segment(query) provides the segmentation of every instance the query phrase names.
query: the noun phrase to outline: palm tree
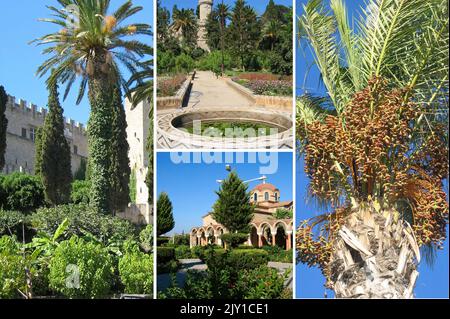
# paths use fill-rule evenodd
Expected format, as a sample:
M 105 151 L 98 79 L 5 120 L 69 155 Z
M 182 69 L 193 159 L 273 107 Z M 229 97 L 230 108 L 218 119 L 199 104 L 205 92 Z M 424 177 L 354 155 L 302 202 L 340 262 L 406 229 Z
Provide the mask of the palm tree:
M 217 10 L 217 15 L 219 19 L 220 29 L 221 54 L 222 55 L 221 70 L 221 74 L 223 77 L 224 71 L 224 50 L 225 48 L 224 41 L 226 24 L 231 15 L 230 12 L 230 8 L 229 6 L 224 4 L 222 0 L 222 3 L 218 5 Z
M 370 0 L 359 20 L 355 22 L 357 29 L 351 29 L 343 0 L 330 0 L 330 9 L 320 0 L 312 0 L 304 6 L 304 11 L 299 19 L 300 37 L 313 51 L 315 62 L 328 95 L 319 97 L 306 94 L 300 97 L 297 104 L 297 124 L 300 149 L 305 158 L 305 171 L 310 180 L 309 193 L 331 212 L 303 222 L 297 232 L 298 261 L 320 267 L 327 280 L 326 286 L 334 290 L 337 297 L 354 298 L 411 298 L 418 274 L 417 268 L 422 253 L 441 247 L 446 237 L 446 226 L 448 222 L 448 205 L 443 185 L 444 179 L 448 178 L 448 63 L 448 9 L 446 0 Z
M 270 20 L 266 25 L 263 31 L 263 37 L 269 40 L 270 46 L 271 44 L 271 51 L 275 50 L 274 49 L 274 46 L 280 35 L 283 29 L 283 28 L 280 22 L 276 20 Z
M 77 103 L 81 102 L 87 87 L 91 110 L 88 126 L 88 136 L 90 160 L 92 175 L 91 203 L 101 213 L 109 213 L 109 149 L 109 143 L 112 132 L 110 125 L 111 121 L 111 101 L 114 84 L 119 83 L 127 93 L 128 85 L 121 71 L 122 66 L 132 74 L 136 73 L 139 67 L 139 59 L 151 50 L 148 45 L 136 40 L 127 39 L 133 35 L 151 35 L 150 25 L 144 24 L 125 25 L 125 20 L 143 9 L 139 6 L 134 6 L 131 1 L 127 1 L 109 16 L 110 0 L 57 0 L 62 8 L 49 6 L 55 17 L 41 20 L 63 27 L 57 32 L 49 34 L 35 40 L 40 45 L 51 45 L 42 52 L 52 56 L 38 68 L 37 74 L 41 77 L 53 70 L 47 80 L 48 85 L 58 82 L 66 85 L 64 100 L 77 79 L 81 79 L 78 95 Z M 71 16 L 74 7 L 77 15 Z
M 191 9 L 178 9 L 173 11 L 173 21 L 171 27 L 174 32 L 180 33 L 182 37 L 187 43 L 191 43 L 195 41 L 195 37 L 197 25 L 197 20 L 194 11 Z

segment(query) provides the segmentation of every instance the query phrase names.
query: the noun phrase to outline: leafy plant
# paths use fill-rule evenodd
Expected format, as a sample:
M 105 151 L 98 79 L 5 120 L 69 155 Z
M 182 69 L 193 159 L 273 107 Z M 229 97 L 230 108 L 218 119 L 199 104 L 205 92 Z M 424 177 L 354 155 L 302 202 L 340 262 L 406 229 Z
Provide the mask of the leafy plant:
M 107 296 L 110 291 L 113 277 L 113 269 L 111 257 L 102 245 L 97 244 L 90 242 L 86 242 L 84 239 L 73 236 L 69 240 L 61 242 L 55 250 L 49 265 L 50 270 L 49 277 L 50 287 L 65 296 L 71 298 L 97 298 Z
M 29 213 L 40 207 L 44 206 L 45 202 L 45 198 L 42 183 L 38 177 L 17 172 L 7 175 L 0 175 L 0 207 L 6 210 L 14 210 L 26 213 Z
M 74 204 L 89 204 L 90 200 L 90 190 L 91 184 L 89 180 L 76 180 L 72 183 L 71 198 L 71 202 Z
M 119 259 L 118 270 L 119 268 L 120 279 L 125 288 L 125 293 L 134 294 L 153 294 L 153 255 L 140 252 L 137 248 L 136 250 L 128 251 Z

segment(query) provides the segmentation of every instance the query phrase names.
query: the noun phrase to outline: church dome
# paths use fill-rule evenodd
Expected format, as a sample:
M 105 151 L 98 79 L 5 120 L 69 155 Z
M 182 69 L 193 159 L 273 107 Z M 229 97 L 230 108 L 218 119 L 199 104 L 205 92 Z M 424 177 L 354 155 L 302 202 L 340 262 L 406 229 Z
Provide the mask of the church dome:
M 272 184 L 268 183 L 264 183 L 256 186 L 255 187 L 252 191 L 261 191 L 268 190 L 273 192 L 278 191 L 280 190 Z

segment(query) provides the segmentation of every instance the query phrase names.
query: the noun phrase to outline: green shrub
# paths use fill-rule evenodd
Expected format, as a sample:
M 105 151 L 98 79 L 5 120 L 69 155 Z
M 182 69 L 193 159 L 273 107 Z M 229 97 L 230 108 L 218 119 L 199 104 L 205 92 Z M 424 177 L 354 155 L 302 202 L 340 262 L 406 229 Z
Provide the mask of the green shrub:
M 158 54 L 158 61 L 157 66 L 159 75 L 163 74 L 172 73 L 175 71 L 175 56 L 169 51 L 159 51 Z
M 293 211 L 289 209 L 282 208 L 278 208 L 275 213 L 274 216 L 274 218 L 279 219 L 292 219 L 293 217 Z
M 178 262 L 175 255 L 175 248 L 171 247 L 158 247 L 157 250 L 157 269 L 158 273 L 169 273 L 176 272 L 178 268 Z
M 27 218 L 22 213 L 15 211 L 5 211 L 0 209 L 0 236 L 7 235 L 15 235 L 20 238 L 22 235 L 22 221 L 25 222 Z
M 211 246 L 206 248 L 205 254 L 208 268 L 205 272 L 191 271 L 187 272 L 185 284 L 183 288 L 177 287 L 177 284 L 173 277 L 172 286 L 163 293 L 158 296 L 162 298 L 169 298 L 216 299 L 236 299 L 253 298 L 257 299 L 268 298 L 282 298 L 286 296 L 284 287 L 284 283 L 287 275 L 278 275 L 277 271 L 266 266 L 264 258 L 258 257 L 268 253 L 261 250 L 254 250 L 228 251 L 215 249 Z M 257 259 L 252 266 L 247 259 L 245 263 L 245 269 L 239 268 L 244 265 L 238 265 L 236 260 L 240 258 L 250 259 L 253 258 Z M 263 264 L 256 264 L 259 262 Z
M 175 248 L 169 247 L 158 247 L 157 250 L 157 259 L 158 263 L 164 263 L 175 259 Z
M 216 74 L 220 74 L 221 70 L 222 60 L 222 53 L 219 51 L 212 51 L 212 52 L 200 59 L 197 63 L 197 69 L 205 71 L 211 71 Z M 228 52 L 224 52 L 224 69 L 229 70 L 235 66 L 235 64 L 231 56 Z
M 71 198 L 71 202 L 75 204 L 89 204 L 90 198 L 90 192 L 91 184 L 89 180 L 75 180 L 72 184 Z
M 175 68 L 178 73 L 189 73 L 193 71 L 195 67 L 195 61 L 188 55 L 184 53 L 175 58 Z
M 141 247 L 147 252 L 151 251 L 153 248 L 153 225 L 148 225 L 140 232 L 139 237 L 139 239 Z
M 240 233 L 227 233 L 222 235 L 221 234 L 221 238 L 228 246 L 229 247 L 234 248 L 239 246 L 241 244 L 248 240 L 248 234 Z
M 103 246 L 92 242 L 87 242 L 81 238 L 74 236 L 68 240 L 61 242 L 55 251 L 50 263 L 49 283 L 51 288 L 67 297 L 74 298 L 95 298 L 107 296 L 110 291 L 113 279 L 113 270 L 111 257 Z
M 283 296 L 285 281 L 287 274 L 280 276 L 276 269 L 270 268 L 264 265 L 252 269 L 248 269 L 240 273 L 236 286 L 236 289 L 244 299 L 278 299 Z
M 26 283 L 25 270 L 25 262 L 21 254 L 18 244 L 13 237 L 7 236 L 0 237 L 0 299 L 8 299 L 20 297 L 18 290 L 19 288 L 23 293 L 25 290 Z
M 120 259 L 118 267 L 119 269 L 120 279 L 125 288 L 125 293 L 132 294 L 152 294 L 153 290 L 153 254 L 146 254 L 139 251 L 126 252 Z
M 120 218 L 107 215 L 98 214 L 92 207 L 82 204 L 79 205 L 63 205 L 50 208 L 44 208 L 40 209 L 30 217 L 32 227 L 47 234 L 52 235 L 62 222 L 67 219 L 69 224 L 65 234 L 65 238 L 71 237 L 72 235 L 83 236 L 87 234 L 91 234 L 100 241 L 106 244 L 113 242 L 122 242 L 127 239 L 134 237 L 134 229 L 131 223 Z
M 158 247 L 161 246 L 168 244 L 170 240 L 170 238 L 166 237 L 157 237 L 157 245 Z
M 263 246 L 263 250 L 267 251 L 269 258 L 270 261 L 275 262 L 292 263 L 293 259 L 293 254 L 291 249 L 287 251 L 280 247 L 276 246 Z
M 195 257 L 192 252 L 189 246 L 185 245 L 175 246 L 175 253 L 176 259 L 190 259 Z
M 188 234 L 184 234 L 180 235 L 175 235 L 174 238 L 174 244 L 177 246 L 182 245 L 189 246 L 190 244 L 190 235 Z
M 267 265 L 268 261 L 269 261 L 269 257 L 267 252 L 259 249 L 246 249 L 242 250 L 236 249 L 232 250 L 229 256 L 230 262 L 234 268 L 241 270 L 242 269 L 253 269 L 258 267 L 261 265 Z
M 35 176 L 16 172 L 8 175 L 0 175 L 0 208 L 7 210 L 13 210 L 27 213 L 45 205 L 45 198 L 42 184 L 39 178 Z

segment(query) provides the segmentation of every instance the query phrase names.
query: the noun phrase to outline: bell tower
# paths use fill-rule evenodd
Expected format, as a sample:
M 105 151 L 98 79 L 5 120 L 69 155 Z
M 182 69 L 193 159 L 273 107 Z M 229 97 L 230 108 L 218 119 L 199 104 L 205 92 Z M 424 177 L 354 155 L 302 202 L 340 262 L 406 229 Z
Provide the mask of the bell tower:
M 207 44 L 206 37 L 207 33 L 205 27 L 207 20 L 209 16 L 212 11 L 213 5 L 213 0 L 199 0 L 198 4 L 199 12 L 199 18 L 198 25 L 199 27 L 198 32 L 198 36 L 197 45 L 201 48 L 207 51 L 211 51 L 210 50 Z

